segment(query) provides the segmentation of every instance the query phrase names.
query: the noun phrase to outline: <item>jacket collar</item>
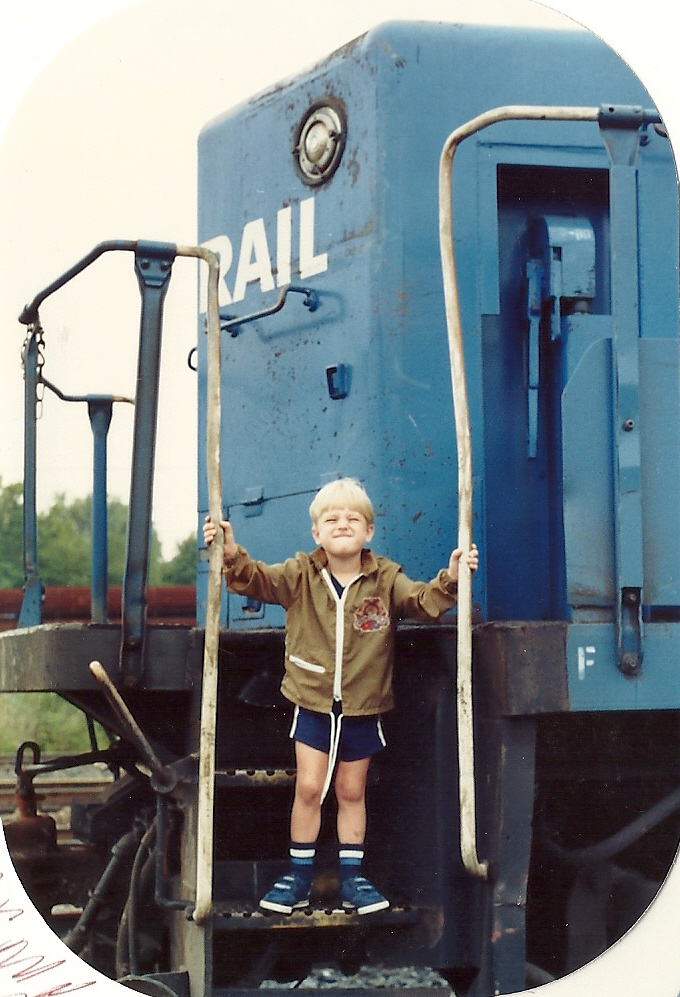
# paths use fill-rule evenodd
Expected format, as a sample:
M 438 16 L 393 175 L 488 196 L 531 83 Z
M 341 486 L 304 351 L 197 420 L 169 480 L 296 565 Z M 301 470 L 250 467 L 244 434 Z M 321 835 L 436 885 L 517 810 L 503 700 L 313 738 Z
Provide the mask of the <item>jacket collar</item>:
M 376 558 L 371 549 L 363 548 L 361 556 L 361 560 L 362 574 L 366 576 L 373 574 L 378 571 L 378 563 Z M 310 555 L 310 560 L 319 572 L 328 566 L 328 558 L 325 551 L 319 547 Z

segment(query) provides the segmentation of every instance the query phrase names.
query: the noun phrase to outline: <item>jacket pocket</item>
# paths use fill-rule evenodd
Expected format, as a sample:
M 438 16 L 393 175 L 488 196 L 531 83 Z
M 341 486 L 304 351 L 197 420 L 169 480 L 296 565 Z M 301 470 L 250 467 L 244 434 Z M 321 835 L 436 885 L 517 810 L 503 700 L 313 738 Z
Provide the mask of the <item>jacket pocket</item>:
M 289 656 L 289 660 L 301 668 L 305 670 L 317 673 L 324 673 L 325 669 L 323 666 L 309 662 L 296 656 L 291 654 Z

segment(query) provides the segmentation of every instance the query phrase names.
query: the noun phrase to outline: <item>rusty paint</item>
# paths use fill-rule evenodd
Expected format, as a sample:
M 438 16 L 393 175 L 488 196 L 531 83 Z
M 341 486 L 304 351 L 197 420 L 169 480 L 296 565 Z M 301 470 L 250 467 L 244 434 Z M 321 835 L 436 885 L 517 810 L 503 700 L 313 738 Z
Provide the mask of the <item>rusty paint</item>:
M 150 622 L 195 625 L 196 592 L 193 585 L 166 587 L 149 587 L 148 592 L 148 604 L 147 617 Z M 42 610 L 43 622 L 90 622 L 91 592 L 88 587 L 74 587 L 61 586 L 45 588 Z M 20 611 L 24 591 L 20 589 L 0 590 L 0 631 L 15 629 Z M 110 587 L 108 595 L 108 613 L 110 622 L 115 623 L 121 621 L 121 587 Z

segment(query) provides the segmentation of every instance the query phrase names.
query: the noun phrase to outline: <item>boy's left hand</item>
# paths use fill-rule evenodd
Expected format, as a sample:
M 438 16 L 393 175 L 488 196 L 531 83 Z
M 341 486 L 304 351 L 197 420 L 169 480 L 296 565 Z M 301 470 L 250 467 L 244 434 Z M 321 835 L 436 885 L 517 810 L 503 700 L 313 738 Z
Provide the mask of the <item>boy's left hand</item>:
M 452 581 L 457 582 L 459 573 L 459 562 L 464 553 L 461 549 L 457 548 L 451 554 L 448 569 L 448 573 Z M 472 543 L 466 559 L 470 571 L 474 573 L 478 569 L 479 555 L 477 545 Z

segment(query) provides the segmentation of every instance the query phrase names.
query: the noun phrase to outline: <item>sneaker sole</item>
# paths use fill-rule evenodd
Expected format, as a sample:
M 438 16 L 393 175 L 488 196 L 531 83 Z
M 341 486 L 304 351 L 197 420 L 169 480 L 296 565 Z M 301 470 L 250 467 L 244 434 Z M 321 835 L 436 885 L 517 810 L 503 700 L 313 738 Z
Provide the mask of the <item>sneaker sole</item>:
M 287 914 L 291 914 L 293 910 L 302 909 L 309 906 L 309 900 L 307 899 L 292 905 L 278 904 L 274 902 L 264 900 L 260 901 L 259 906 L 264 909 L 269 910 L 273 912 Z
M 359 915 L 371 913 L 388 908 L 390 904 L 388 900 L 383 900 L 378 902 L 364 906 L 356 907 L 348 901 L 343 901 L 343 908 L 349 911 L 353 911 Z

